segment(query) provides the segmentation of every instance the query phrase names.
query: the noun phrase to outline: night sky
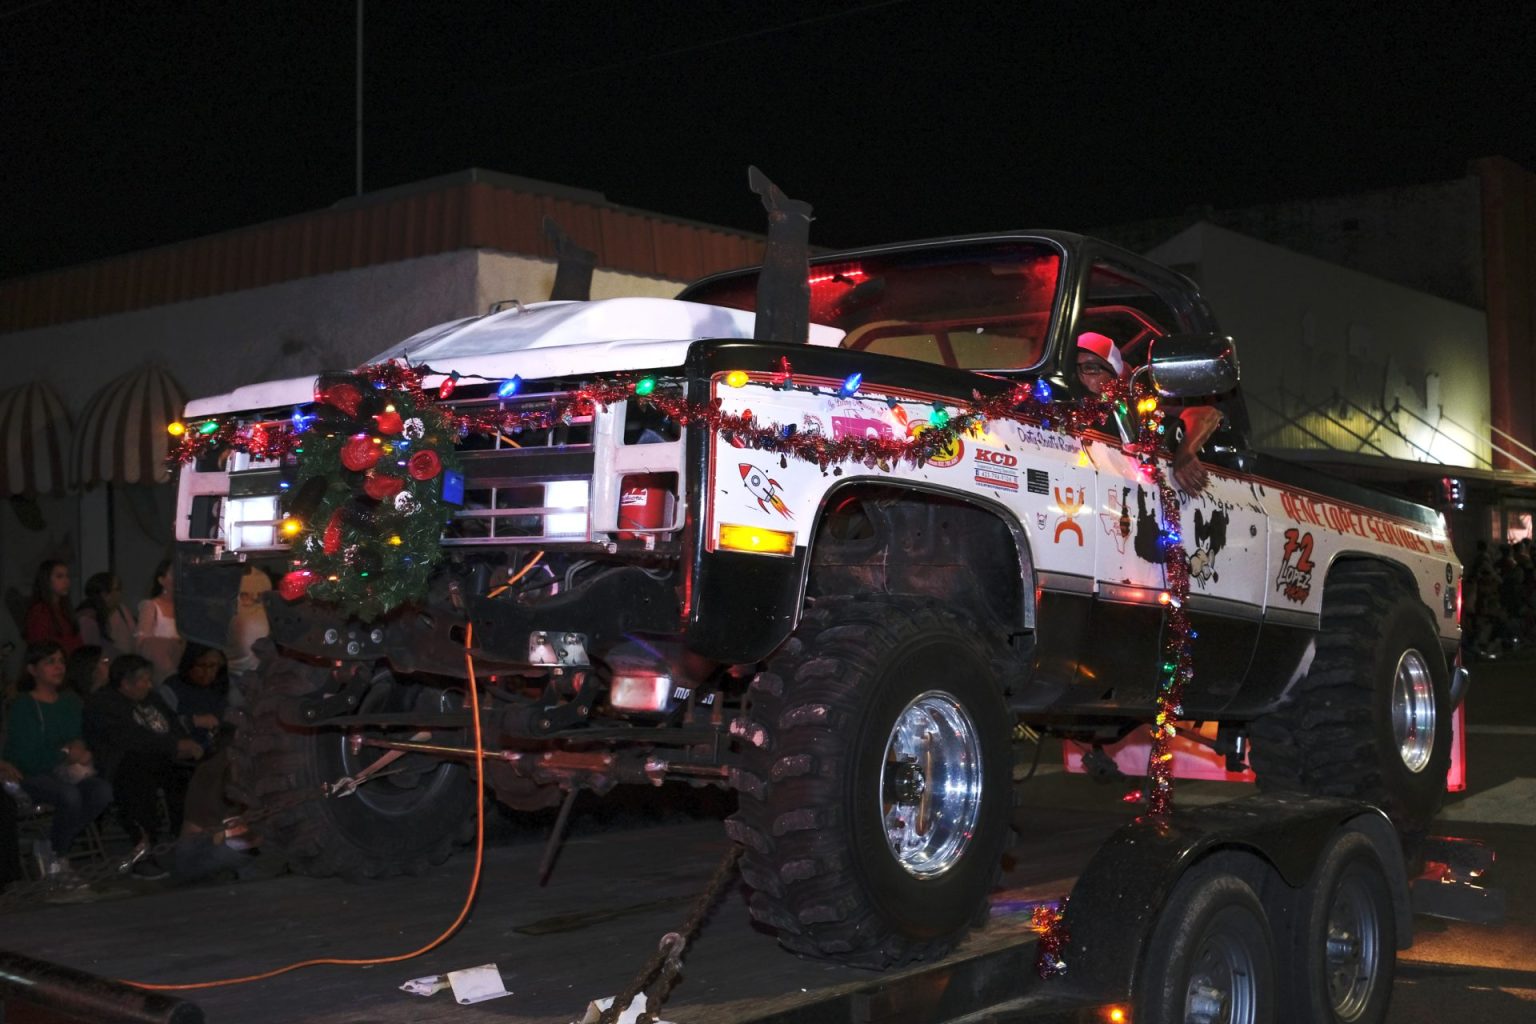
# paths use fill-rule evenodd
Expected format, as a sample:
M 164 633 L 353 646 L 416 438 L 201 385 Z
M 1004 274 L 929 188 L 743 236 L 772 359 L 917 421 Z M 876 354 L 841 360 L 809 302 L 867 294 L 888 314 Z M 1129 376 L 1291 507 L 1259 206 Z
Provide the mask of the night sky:
M 1309 4 L 870 2 L 419 2 L 368 0 L 365 19 L 365 188 L 382 188 L 475 166 L 603 192 L 611 201 L 679 217 L 761 231 L 761 207 L 745 188 L 745 166 L 756 162 L 790 194 L 816 205 L 815 244 L 841 246 L 1000 228 L 1078 229 L 1185 212 L 1452 179 L 1475 157 L 1502 154 L 1535 171 L 1536 31 L 1525 5 Z M 130 3 L 125 0 L 0 0 L 0 279 L 161 244 L 326 206 L 354 190 L 355 3 L 349 2 Z

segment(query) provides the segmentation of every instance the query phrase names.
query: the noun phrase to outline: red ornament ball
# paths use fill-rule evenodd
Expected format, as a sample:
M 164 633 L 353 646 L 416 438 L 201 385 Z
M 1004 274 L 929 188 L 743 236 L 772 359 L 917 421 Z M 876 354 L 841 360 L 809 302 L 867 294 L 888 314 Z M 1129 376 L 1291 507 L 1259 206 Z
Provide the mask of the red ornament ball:
M 362 393 L 358 385 L 348 382 L 340 382 L 316 389 L 316 400 L 337 409 L 353 417 L 357 415 Z
M 369 471 L 364 481 L 363 488 L 366 495 L 370 498 L 378 501 L 382 501 L 392 498 L 404 488 L 406 482 L 398 476 Z
M 289 572 L 283 576 L 278 585 L 278 592 L 285 601 L 294 601 L 304 597 L 310 587 L 320 580 L 320 576 L 313 571 L 306 569 L 297 569 Z
M 419 481 L 429 480 L 437 476 L 441 471 L 441 461 L 436 452 L 429 450 L 423 450 L 413 454 L 408 461 L 407 470 L 412 479 Z
M 341 548 L 341 514 L 339 509 L 331 517 L 322 535 L 322 550 L 329 555 L 335 555 Z
M 397 411 L 388 410 L 373 417 L 381 434 L 388 436 L 398 435 L 402 432 L 404 425 L 403 419 Z
M 358 434 L 349 439 L 342 447 L 340 458 L 343 465 L 350 471 L 365 471 L 373 467 L 381 458 L 380 447 L 368 435 Z

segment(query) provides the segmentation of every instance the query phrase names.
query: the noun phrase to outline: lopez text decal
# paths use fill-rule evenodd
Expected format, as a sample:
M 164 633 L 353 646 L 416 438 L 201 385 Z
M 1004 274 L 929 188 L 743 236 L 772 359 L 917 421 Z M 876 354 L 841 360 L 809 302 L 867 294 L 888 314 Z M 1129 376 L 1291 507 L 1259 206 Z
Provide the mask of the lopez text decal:
M 1314 565 L 1311 556 L 1313 552 L 1313 538 L 1311 533 L 1301 534 L 1295 527 L 1285 530 L 1285 543 L 1280 567 L 1275 581 L 1276 589 L 1289 600 L 1299 604 L 1305 602 L 1310 597 L 1312 572 Z

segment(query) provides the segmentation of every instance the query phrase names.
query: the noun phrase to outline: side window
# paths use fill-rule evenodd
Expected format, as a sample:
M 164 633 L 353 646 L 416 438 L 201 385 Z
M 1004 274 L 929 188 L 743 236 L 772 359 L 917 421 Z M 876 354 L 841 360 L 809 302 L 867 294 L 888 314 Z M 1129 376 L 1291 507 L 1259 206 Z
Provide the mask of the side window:
M 1102 259 L 1095 262 L 1089 274 L 1075 334 L 1092 331 L 1106 335 L 1116 342 L 1129 367 L 1145 363 L 1150 342 L 1157 336 L 1189 330 L 1189 324 L 1159 292 L 1154 284 L 1121 265 Z

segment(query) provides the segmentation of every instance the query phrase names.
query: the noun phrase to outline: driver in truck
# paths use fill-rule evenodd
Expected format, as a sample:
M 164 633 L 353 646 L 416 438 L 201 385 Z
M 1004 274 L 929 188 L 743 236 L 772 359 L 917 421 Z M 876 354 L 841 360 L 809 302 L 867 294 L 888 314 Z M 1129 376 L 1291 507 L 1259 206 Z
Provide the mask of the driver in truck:
M 1198 454 L 1211 435 L 1221 425 L 1222 417 L 1220 411 L 1208 406 L 1186 406 L 1178 410 L 1178 418 L 1182 426 L 1172 457 L 1172 474 L 1177 485 L 1186 492 L 1197 493 L 1205 488 L 1209 479 L 1208 473 L 1199 460 Z M 1079 383 L 1090 395 L 1099 396 L 1111 378 L 1126 378 L 1130 371 L 1116 343 L 1105 334 L 1089 331 L 1078 335 L 1075 358 L 1075 370 Z

